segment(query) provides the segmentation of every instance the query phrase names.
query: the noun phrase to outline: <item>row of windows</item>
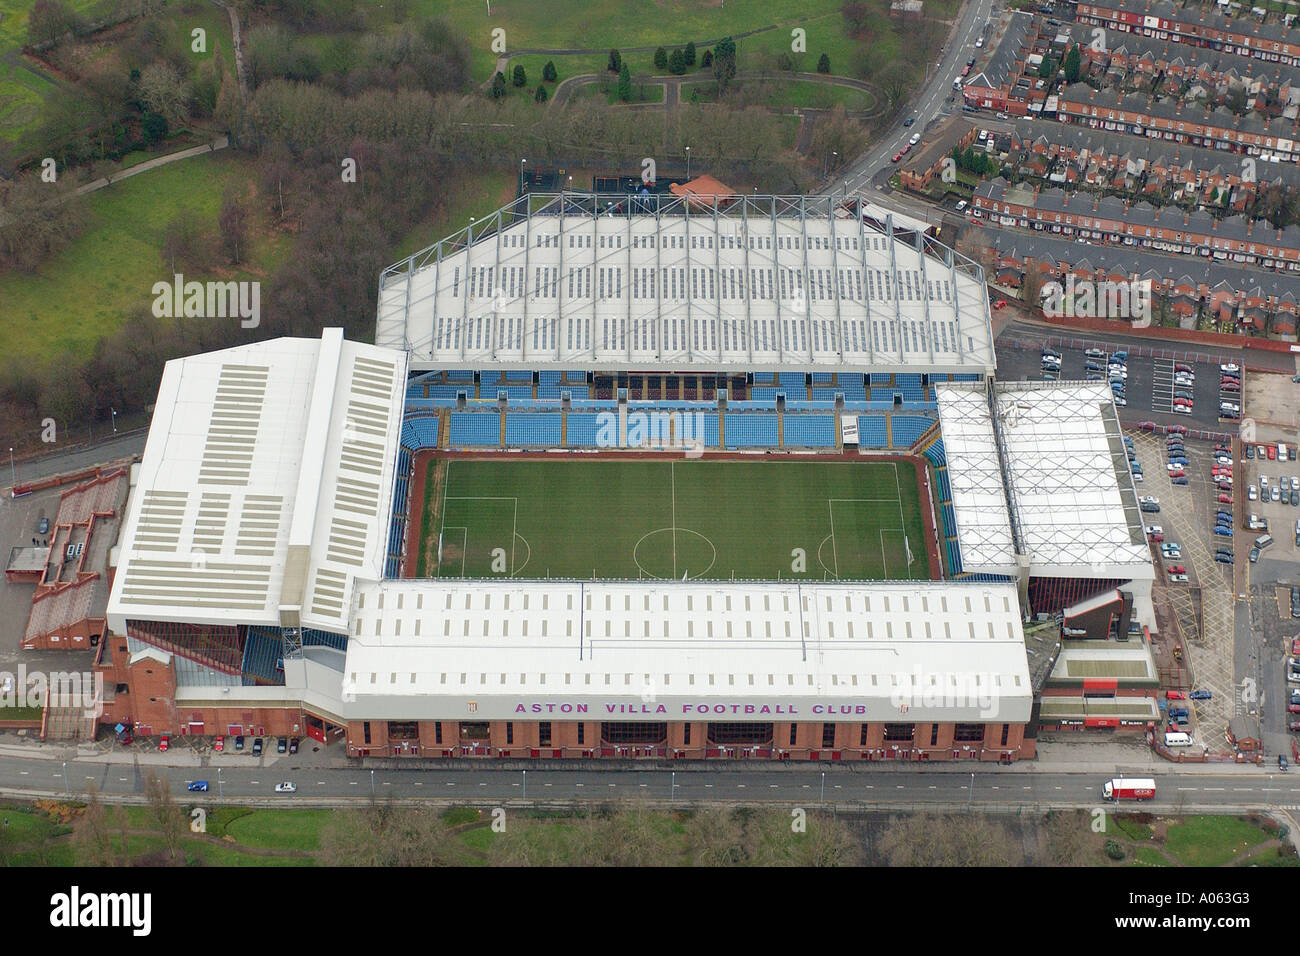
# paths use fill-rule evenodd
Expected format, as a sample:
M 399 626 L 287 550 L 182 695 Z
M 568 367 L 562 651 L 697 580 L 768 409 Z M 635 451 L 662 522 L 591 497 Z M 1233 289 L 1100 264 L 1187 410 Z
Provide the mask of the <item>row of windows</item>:
M 811 299 L 857 301 L 884 300 L 953 302 L 952 288 L 949 278 L 923 280 L 918 269 L 893 270 L 893 282 L 888 270 L 867 269 L 865 290 L 862 269 L 785 269 L 749 269 L 748 286 L 744 268 L 691 268 L 688 285 L 687 268 L 632 268 L 632 299 L 663 299 L 679 300 L 690 299 L 774 299 L 791 300 Z M 510 301 L 528 294 L 523 267 L 502 267 L 499 274 L 500 286 L 493 285 L 495 267 L 470 267 L 467 292 L 470 299 L 503 296 Z M 599 267 L 594 269 L 598 299 L 621 299 L 623 268 Z M 567 299 L 593 297 L 593 266 L 567 269 Z M 532 290 L 536 298 L 553 298 L 559 296 L 558 267 L 534 266 Z M 460 267 L 453 270 L 452 297 L 460 297 Z
M 667 739 L 667 722 L 602 722 L 600 732 L 602 741 L 615 744 L 659 744 Z M 770 723 L 708 723 L 707 739 L 717 744 L 772 744 L 775 726 Z M 957 723 L 954 728 L 954 742 L 980 743 L 986 740 L 986 725 L 978 723 Z M 886 743 L 913 742 L 915 735 L 915 723 L 885 723 L 883 738 Z M 418 721 L 389 721 L 387 727 L 389 740 L 413 740 L 418 738 Z M 489 739 L 489 724 L 485 722 L 461 722 L 459 726 L 459 741 L 485 741 Z M 821 748 L 834 748 L 837 723 L 822 723 Z M 538 723 L 539 746 L 551 746 L 552 734 L 551 721 Z M 506 722 L 506 745 L 514 745 L 514 723 Z M 938 746 L 939 724 L 931 724 L 930 747 Z M 443 744 L 443 722 L 435 722 L 435 744 Z M 683 724 L 683 745 L 691 746 L 691 723 Z M 867 746 L 869 724 L 861 724 L 859 746 Z M 797 724 L 790 724 L 788 746 L 797 744 Z M 363 743 L 371 744 L 371 729 L 369 721 L 363 723 Z M 1000 746 L 1006 746 L 1009 738 L 1009 724 L 1002 724 Z M 585 723 L 578 722 L 577 727 L 578 744 L 585 744 Z
M 901 331 L 897 320 L 872 319 L 869 344 L 866 320 L 782 319 L 780 337 L 777 318 L 755 320 L 671 317 L 664 319 L 600 319 L 600 348 L 626 350 L 629 327 L 634 351 L 658 351 L 662 334 L 663 348 L 674 351 L 688 348 L 698 351 L 718 351 L 721 332 L 721 349 L 727 352 L 747 350 L 801 352 L 850 351 L 898 352 L 900 337 L 904 351 L 945 353 L 958 351 L 956 320 L 903 320 Z M 486 316 L 461 319 L 446 317 L 437 319 L 434 337 L 437 349 L 490 349 L 515 351 L 523 349 L 524 321 L 518 316 Z M 566 349 L 591 349 L 592 318 L 560 319 Z M 540 317 L 532 322 L 531 350 L 556 349 L 557 320 Z

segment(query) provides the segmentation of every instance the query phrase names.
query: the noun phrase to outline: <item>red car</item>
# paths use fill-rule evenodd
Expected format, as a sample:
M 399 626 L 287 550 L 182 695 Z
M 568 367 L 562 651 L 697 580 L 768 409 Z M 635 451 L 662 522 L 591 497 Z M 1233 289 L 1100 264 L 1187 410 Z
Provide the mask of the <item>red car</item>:
M 1186 574 L 1186 570 L 1185 566 L 1179 565 L 1174 565 L 1167 569 L 1169 574 Z
M 1267 456 L 1270 461 L 1276 460 L 1276 446 L 1267 446 Z
M 1288 712 L 1294 714 L 1300 714 L 1300 704 L 1288 704 Z
M 161 752 L 166 752 L 169 748 L 169 735 L 162 735 L 159 742 L 158 749 Z
M 1218 490 L 1225 492 L 1231 492 L 1233 487 L 1230 479 L 1220 479 L 1215 483 Z
M 1291 654 L 1294 656 L 1300 656 L 1300 638 L 1293 638 Z
M 1174 434 L 1187 435 L 1187 427 L 1180 425 L 1170 425 L 1165 427 L 1166 434 Z
M 224 736 L 216 736 L 214 743 L 214 750 L 221 753 L 224 749 Z
M 1193 404 L 1193 400 L 1180 397 L 1173 398 L 1173 405 L 1178 406 L 1191 407 Z
M 1156 533 L 1149 535 L 1149 540 L 1152 542 L 1159 543 L 1164 541 L 1164 537 L 1163 533 Z
M 1007 303 L 1005 299 L 999 299 L 992 303 L 994 310 L 999 310 L 1005 307 Z
M 900 152 L 894 155 L 892 161 L 894 163 L 898 163 L 901 159 L 904 153 Z
M 1232 472 L 1230 468 L 1224 468 L 1216 467 L 1212 469 L 1212 477 L 1232 477 Z
M 1150 421 L 1143 421 L 1138 424 L 1138 429 L 1146 431 L 1153 431 L 1156 426 L 1154 422 Z
M 1176 363 L 1174 366 L 1174 372 L 1194 373 L 1194 369 L 1190 365 L 1183 363 Z
M 1185 470 L 1178 470 L 1169 472 L 1169 478 L 1183 478 L 1187 477 Z
M 1187 698 L 1186 692 L 1176 691 L 1167 691 L 1165 696 L 1169 700 L 1182 700 Z
M 1226 392 L 1240 392 L 1240 383 L 1226 381 L 1221 383 L 1220 390 Z
M 1217 499 L 1219 503 L 1227 504 L 1229 505 L 1233 504 L 1233 496 L 1229 494 L 1219 494 Z
M 1294 732 L 1300 731 L 1300 721 L 1293 721 L 1289 723 L 1289 730 Z

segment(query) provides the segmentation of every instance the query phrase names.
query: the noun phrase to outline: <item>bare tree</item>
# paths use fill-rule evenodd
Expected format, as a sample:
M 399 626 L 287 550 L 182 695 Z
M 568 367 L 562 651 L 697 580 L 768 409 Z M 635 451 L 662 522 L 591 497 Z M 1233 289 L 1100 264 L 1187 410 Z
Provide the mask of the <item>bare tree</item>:
M 686 825 L 686 839 L 687 851 L 693 864 L 705 866 L 735 866 L 747 863 L 750 857 L 750 850 L 747 844 L 745 819 L 739 812 L 723 807 L 709 806 L 695 812 Z
M 100 800 L 97 782 L 91 779 L 87 785 L 87 806 L 75 836 L 76 859 L 78 866 L 107 867 L 115 865 L 108 815 L 104 806 Z
M 141 72 L 139 84 L 139 97 L 148 109 L 161 115 L 167 120 L 169 127 L 174 129 L 188 122 L 190 94 L 188 81 L 169 63 L 159 60 L 145 67 Z
M 145 775 L 145 794 L 150 817 L 162 836 L 169 858 L 176 859 L 179 853 L 180 840 L 186 831 L 186 821 L 183 811 L 172 798 L 169 783 L 156 773 L 151 771 Z
M 982 814 L 950 815 L 911 814 L 893 817 L 878 842 L 878 849 L 890 866 L 926 867 L 949 866 L 1005 866 L 1011 864 L 1010 835 L 1003 825 Z

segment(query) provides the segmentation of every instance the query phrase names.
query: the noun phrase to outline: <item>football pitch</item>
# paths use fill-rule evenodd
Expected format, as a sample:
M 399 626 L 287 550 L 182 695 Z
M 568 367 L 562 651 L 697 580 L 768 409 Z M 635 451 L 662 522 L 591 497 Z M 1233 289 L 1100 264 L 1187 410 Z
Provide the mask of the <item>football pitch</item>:
M 435 457 L 428 460 L 417 576 L 490 578 L 850 580 L 929 579 L 930 572 L 914 466 L 909 462 L 674 460 L 628 461 L 461 460 Z

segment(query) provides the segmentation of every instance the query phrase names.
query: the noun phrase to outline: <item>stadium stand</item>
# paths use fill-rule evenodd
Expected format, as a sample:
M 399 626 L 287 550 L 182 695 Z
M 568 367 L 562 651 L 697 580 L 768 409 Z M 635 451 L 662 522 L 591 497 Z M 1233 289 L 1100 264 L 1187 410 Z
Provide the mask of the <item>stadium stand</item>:
M 751 399 L 756 402 L 770 402 L 775 403 L 778 394 L 782 394 L 784 390 L 778 387 L 763 387 L 755 386 L 751 388 Z M 801 386 L 800 391 L 802 397 L 803 390 Z
M 596 447 L 600 413 L 568 412 L 566 420 L 565 445 L 572 447 Z
M 830 385 L 832 382 L 832 373 L 826 372 L 814 372 L 812 375 L 812 385 Z
M 895 414 L 892 418 L 891 427 L 893 446 L 897 448 L 906 448 L 914 444 L 933 423 L 933 419 L 927 417 L 900 415 Z
M 866 388 L 863 383 L 860 375 L 840 374 L 837 378 L 837 387 L 844 395 L 846 401 L 865 401 L 867 396 Z
M 830 415 L 822 415 L 786 414 L 783 421 L 784 447 L 834 447 L 836 443 L 836 419 Z M 728 426 L 728 438 L 730 438 L 730 426 Z
M 870 385 L 886 385 L 890 383 L 892 376 L 890 373 L 870 373 Z
M 812 390 L 812 401 L 834 401 L 837 394 L 841 393 L 838 388 L 830 387 L 814 387 Z
M 805 387 L 805 378 L 804 373 L 790 372 L 782 372 L 778 374 L 778 383 L 781 387 L 794 390 L 803 390 Z
M 895 376 L 895 384 L 902 393 L 904 402 L 922 402 L 927 401 L 927 393 L 921 382 L 921 376 L 917 374 L 900 374 Z
M 727 447 L 778 447 L 778 419 L 773 415 L 757 413 L 753 414 L 727 413 L 725 417 L 725 438 Z
M 479 446 L 500 446 L 500 414 L 495 412 L 452 412 L 450 416 L 449 443 L 454 446 L 474 445 Z
M 402 430 L 401 445 L 412 450 L 429 447 L 436 447 L 438 443 L 439 421 L 437 417 L 408 418 L 403 424 Z
M 892 387 L 886 388 L 877 388 L 873 387 L 870 391 L 870 400 L 873 402 L 881 402 L 892 403 L 896 394 L 901 394 L 898 389 Z
M 508 401 L 524 401 L 533 399 L 532 386 L 506 385 L 489 386 L 481 385 L 480 390 L 480 397 L 489 400 L 497 400 L 502 391 L 506 394 Z
M 451 385 L 440 384 L 429 386 L 429 397 L 443 399 L 456 399 L 461 392 L 465 392 L 469 396 L 472 392 L 472 386 L 468 387 L 464 385 Z
M 506 444 L 510 446 L 523 445 L 557 447 L 561 446 L 561 414 L 557 412 L 517 413 L 506 412 Z
M 282 644 L 278 628 L 259 626 L 250 626 L 247 632 L 241 669 L 243 686 L 250 686 L 261 684 L 284 684 L 284 677 L 282 655 Z
M 859 427 L 859 447 L 887 447 L 886 416 L 881 414 L 879 415 L 859 415 L 858 419 Z

